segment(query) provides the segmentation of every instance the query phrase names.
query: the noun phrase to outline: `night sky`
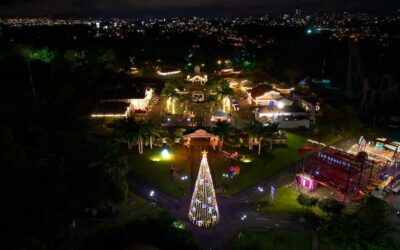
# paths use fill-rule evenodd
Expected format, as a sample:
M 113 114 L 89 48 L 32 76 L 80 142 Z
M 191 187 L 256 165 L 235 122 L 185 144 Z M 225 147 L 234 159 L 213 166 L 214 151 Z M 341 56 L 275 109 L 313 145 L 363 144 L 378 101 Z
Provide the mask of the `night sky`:
M 44 15 L 67 16 L 102 16 L 107 17 L 111 16 L 154 17 L 189 16 L 239 16 L 258 15 L 284 13 L 292 13 L 297 6 L 306 12 L 327 11 L 335 10 L 368 11 L 378 14 L 384 14 L 392 12 L 400 7 L 400 0 L 0 0 L 0 16 L 39 16 Z

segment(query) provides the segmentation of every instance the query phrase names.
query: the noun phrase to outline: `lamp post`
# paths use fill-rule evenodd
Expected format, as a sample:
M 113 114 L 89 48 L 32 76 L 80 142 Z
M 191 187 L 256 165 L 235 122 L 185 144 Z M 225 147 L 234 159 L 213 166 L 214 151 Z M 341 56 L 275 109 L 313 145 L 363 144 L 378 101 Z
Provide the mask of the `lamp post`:
M 284 106 L 285 105 L 281 102 L 278 102 L 277 106 L 279 111 L 278 114 L 278 123 L 280 120 L 280 114 L 281 110 Z

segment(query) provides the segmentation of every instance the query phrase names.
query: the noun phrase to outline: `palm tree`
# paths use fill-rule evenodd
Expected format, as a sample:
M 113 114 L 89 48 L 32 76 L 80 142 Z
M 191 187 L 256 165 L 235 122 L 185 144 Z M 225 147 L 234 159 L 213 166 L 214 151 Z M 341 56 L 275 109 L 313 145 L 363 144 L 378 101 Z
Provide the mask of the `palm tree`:
M 47 48 L 43 48 L 34 50 L 32 47 L 26 46 L 21 46 L 19 47 L 18 48 L 18 52 L 21 57 L 25 60 L 27 67 L 30 82 L 33 96 L 37 95 L 36 94 L 36 89 L 33 78 L 31 67 L 31 62 L 34 61 L 39 61 L 45 63 L 49 63 L 53 60 L 55 56 L 54 52 L 51 51 Z
M 151 150 L 153 147 L 153 142 L 154 138 L 159 137 L 157 138 L 161 137 L 162 130 L 161 128 L 150 121 L 149 123 L 145 124 L 145 133 L 146 135 L 149 139 L 149 144 Z
M 114 136 L 118 142 L 122 143 L 126 143 L 129 150 L 131 150 L 133 146 L 133 129 L 135 125 L 135 121 L 132 117 L 127 119 L 119 119 L 115 121 L 113 125 L 114 129 Z
M 261 122 L 255 120 L 250 123 L 247 123 L 243 128 L 243 129 L 248 135 L 249 136 L 248 141 L 249 150 L 251 150 L 253 147 L 253 142 L 254 138 L 258 138 L 258 136 L 260 133 L 262 126 L 263 126 Z
M 218 90 L 217 91 L 218 85 L 218 81 L 212 80 L 211 81 L 210 80 L 206 86 L 205 86 L 208 93 L 211 94 L 217 94 Z
M 183 83 L 176 78 L 172 78 L 168 80 L 167 80 L 164 87 L 162 91 L 162 94 L 167 97 L 175 98 L 179 97 L 180 94 L 177 91 L 179 88 L 184 87 L 184 83 Z
M 143 147 L 147 134 L 147 125 L 143 120 L 138 122 L 137 122 L 135 127 L 134 134 L 134 138 L 136 139 L 138 147 L 139 154 L 143 154 L 144 147 Z
M 224 142 L 224 140 L 228 138 L 233 134 L 234 130 L 234 129 L 231 125 L 231 124 L 226 121 L 218 121 L 213 129 L 213 133 L 218 136 L 219 136 L 220 140 L 219 141 L 219 149 L 221 152 Z
M 230 86 L 229 82 L 225 80 L 218 81 L 217 92 L 220 96 L 221 97 L 230 97 L 234 95 L 234 91 Z
M 270 122 L 265 125 L 267 126 L 264 126 L 264 130 L 263 131 L 264 137 L 268 139 L 270 147 L 269 150 L 272 150 L 273 143 L 273 139 L 276 134 L 277 134 L 279 130 L 278 125 L 279 127 L 279 123 L 277 122 Z
M 218 96 L 214 94 L 208 94 L 206 97 L 206 102 L 209 103 L 210 107 L 210 113 L 212 113 L 213 112 L 213 108 L 215 104 L 215 102 L 216 104 L 218 100 Z
M 117 121 L 115 125 L 115 137 L 116 135 L 118 141 L 125 143 L 127 143 L 128 149 L 131 150 L 135 144 L 138 146 L 138 150 L 139 154 L 143 154 L 143 143 L 146 137 L 147 131 L 146 125 L 143 121 L 137 122 L 132 118 L 128 118 L 126 119 L 122 119 Z
M 225 98 L 231 98 L 233 95 L 234 97 L 234 91 L 231 87 L 230 89 L 229 81 L 228 83 L 226 80 L 222 80 L 218 82 L 217 91 L 218 96 L 221 101 L 224 101 Z
M 262 142 L 264 138 L 265 134 L 265 128 L 263 123 L 258 121 L 254 121 L 252 127 L 253 131 L 252 134 L 258 138 L 258 155 L 262 154 L 261 153 Z
M 272 149 L 272 140 L 274 135 L 278 130 L 278 123 L 267 123 L 265 126 L 262 122 L 258 121 L 253 121 L 245 126 L 244 129 L 249 135 L 249 149 L 252 149 L 252 144 L 253 138 L 257 138 L 258 140 L 258 154 L 260 155 L 261 153 L 262 143 L 264 139 L 268 140 L 270 145 L 270 149 Z
M 162 91 L 162 94 L 169 99 L 170 103 L 173 103 L 176 99 L 180 97 L 179 93 L 177 92 L 178 82 L 176 79 L 171 79 L 167 81 Z M 166 108 L 169 109 L 169 107 Z
M 192 102 L 192 96 L 189 94 L 182 94 L 184 95 L 179 95 L 178 99 L 180 100 L 178 101 L 185 103 L 185 111 L 189 110 L 188 109 L 188 104 L 191 100 Z

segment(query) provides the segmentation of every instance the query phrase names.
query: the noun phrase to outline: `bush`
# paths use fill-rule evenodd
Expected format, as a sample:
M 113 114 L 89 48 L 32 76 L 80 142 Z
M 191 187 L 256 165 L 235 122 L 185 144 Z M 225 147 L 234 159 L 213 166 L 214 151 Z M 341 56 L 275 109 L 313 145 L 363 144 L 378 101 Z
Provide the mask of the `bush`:
M 150 214 L 146 216 L 122 223 L 110 225 L 100 225 L 95 229 L 85 235 L 80 236 L 82 242 L 85 243 L 85 249 L 94 249 L 98 250 L 105 249 L 121 249 L 135 243 L 142 243 L 165 249 L 172 249 L 177 250 L 182 249 L 200 249 L 200 247 L 190 231 L 176 227 L 176 218 L 175 218 L 165 210 L 160 210 L 155 214 Z
M 330 198 L 329 198 L 319 201 L 318 206 L 321 210 L 328 214 L 332 215 L 336 215 L 340 213 L 344 207 L 343 204 L 342 204 L 334 199 Z
M 304 194 L 300 194 L 296 199 L 298 203 L 305 207 L 310 208 L 317 205 L 318 201 L 318 199 Z
M 344 249 L 398 249 L 391 240 L 389 236 L 393 229 L 391 224 L 387 217 L 387 204 L 383 201 L 374 197 L 368 197 L 355 214 L 349 215 L 342 215 L 336 216 L 331 220 L 322 225 L 319 234 L 320 237 L 323 242 L 333 242 L 338 246 Z

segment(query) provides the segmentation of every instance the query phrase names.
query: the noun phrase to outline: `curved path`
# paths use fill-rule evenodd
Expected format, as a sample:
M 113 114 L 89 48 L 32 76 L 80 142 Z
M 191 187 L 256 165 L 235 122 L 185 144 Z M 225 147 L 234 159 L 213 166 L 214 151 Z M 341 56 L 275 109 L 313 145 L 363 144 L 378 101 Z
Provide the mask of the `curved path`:
M 220 213 L 220 221 L 216 226 L 207 229 L 199 228 L 187 222 L 187 215 L 190 201 L 189 197 L 179 199 L 168 194 L 161 192 L 150 185 L 137 179 L 130 179 L 128 183 L 131 191 L 151 202 L 156 202 L 157 205 L 166 209 L 179 219 L 186 222 L 188 229 L 192 231 L 197 239 L 206 247 L 212 249 L 225 249 L 230 239 L 240 231 L 247 228 L 265 228 L 269 224 L 272 228 L 296 231 L 305 231 L 300 221 L 289 214 L 273 213 L 263 213 L 259 212 L 252 206 L 255 199 L 256 195 L 251 196 L 247 199 L 243 199 L 240 195 L 229 198 L 217 196 Z M 150 190 L 154 190 L 154 196 L 151 198 L 149 194 Z M 247 215 L 245 221 L 240 218 L 245 214 Z
M 268 224 L 275 229 L 279 229 L 295 231 L 305 231 L 305 230 L 299 219 L 290 214 L 278 213 L 266 213 L 258 212 L 254 205 L 264 193 L 260 193 L 257 188 L 258 186 L 269 187 L 272 183 L 277 188 L 291 182 L 294 178 L 294 166 L 290 166 L 256 184 L 231 197 L 226 197 L 217 194 L 217 198 L 220 214 L 220 221 L 215 227 L 205 229 L 197 227 L 188 222 L 187 218 L 189 207 L 191 197 L 179 198 L 163 192 L 142 180 L 132 178 L 128 180 L 129 187 L 130 191 L 144 198 L 149 201 L 156 202 L 158 206 L 162 207 L 166 209 L 179 219 L 185 222 L 189 230 L 191 230 L 202 245 L 208 249 L 226 249 L 229 242 L 232 238 L 243 229 L 252 228 L 266 228 Z M 209 142 L 206 140 L 196 140 L 191 141 L 190 153 L 191 169 L 190 179 L 191 185 L 191 192 L 194 188 L 194 184 L 200 164 L 202 150 L 209 150 Z M 154 190 L 154 196 L 150 197 L 150 190 Z M 246 215 L 246 219 L 241 219 L 243 215 Z M 211 163 L 211 172 L 213 175 L 212 165 Z
M 166 193 L 160 191 L 151 185 L 139 179 L 132 178 L 128 180 L 130 191 L 138 195 L 151 202 L 155 202 L 157 205 L 166 209 L 179 219 L 185 222 L 189 230 L 191 230 L 202 245 L 209 249 L 226 249 L 228 243 L 237 233 L 246 228 L 265 228 L 268 224 L 275 229 L 279 229 L 304 232 L 305 230 L 299 219 L 290 214 L 276 213 L 266 213 L 258 212 L 254 206 L 255 202 L 259 199 L 262 194 L 257 189 L 257 185 L 247 189 L 232 197 L 225 197 L 217 194 L 218 205 L 220 212 L 220 221 L 216 226 L 207 229 L 199 228 L 188 222 L 187 217 L 190 201 L 190 197 L 178 198 Z M 287 183 L 287 174 L 294 170 L 288 168 L 258 184 L 265 186 L 273 182 L 275 186 L 279 187 Z M 150 197 L 150 190 L 154 190 L 154 196 Z M 240 218 L 245 214 L 247 215 L 245 221 Z

